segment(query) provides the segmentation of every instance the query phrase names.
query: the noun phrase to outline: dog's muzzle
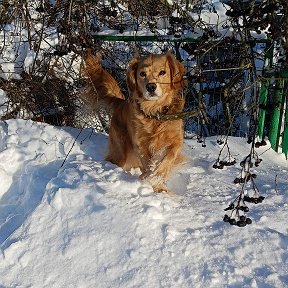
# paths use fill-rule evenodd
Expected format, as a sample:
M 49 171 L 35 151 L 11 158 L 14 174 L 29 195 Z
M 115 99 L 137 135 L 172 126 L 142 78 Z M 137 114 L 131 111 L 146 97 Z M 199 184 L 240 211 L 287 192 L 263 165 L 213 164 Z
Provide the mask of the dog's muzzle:
M 143 93 L 143 97 L 147 100 L 157 100 L 162 97 L 162 90 L 159 84 L 158 86 L 157 83 L 149 83 L 144 87 L 146 88 L 144 92 Z
M 155 83 L 148 83 L 146 86 L 146 90 L 151 94 L 152 94 L 156 91 L 157 87 L 157 84 Z

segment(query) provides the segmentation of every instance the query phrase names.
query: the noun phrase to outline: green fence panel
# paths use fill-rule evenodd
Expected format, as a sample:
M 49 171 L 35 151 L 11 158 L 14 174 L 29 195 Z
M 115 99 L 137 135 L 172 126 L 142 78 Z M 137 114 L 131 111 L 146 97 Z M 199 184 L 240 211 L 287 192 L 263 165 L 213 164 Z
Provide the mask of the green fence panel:
M 258 130 L 257 134 L 262 140 L 264 137 L 264 131 L 266 115 L 266 109 L 268 93 L 269 85 L 269 80 L 263 80 L 261 84 L 260 96 L 259 103 L 261 108 L 259 109 L 258 126 Z
M 285 155 L 287 160 L 288 158 L 288 94 L 287 96 L 288 90 L 288 77 L 285 83 L 284 90 L 283 105 L 285 108 L 283 115 L 284 119 L 284 128 L 282 142 L 282 151 Z
M 261 138 L 265 137 L 264 133 L 265 127 L 269 127 L 268 138 L 271 144 L 272 149 L 278 152 L 279 146 L 282 145 L 282 151 L 285 155 L 287 160 L 288 154 L 288 114 L 287 107 L 288 77 L 288 70 L 284 70 L 276 75 L 270 73 L 262 76 L 267 77 L 261 82 L 261 86 L 259 100 L 260 107 L 259 111 L 258 120 L 257 135 Z M 266 62 L 267 60 L 267 68 L 271 68 L 273 65 L 273 53 L 274 47 L 272 42 L 266 42 L 265 57 Z M 276 84 L 274 88 L 273 87 L 274 92 L 272 104 L 272 107 L 267 107 L 269 94 L 269 90 L 273 77 L 279 78 L 275 82 Z M 268 112 L 270 117 L 266 117 Z M 284 132 L 283 129 L 283 121 L 284 123 Z M 268 122 L 270 118 L 270 124 Z
M 288 116 L 287 107 L 286 109 L 285 126 L 283 134 L 283 135 L 282 151 L 285 155 L 287 160 L 288 158 Z M 288 104 L 287 98 L 286 101 L 286 108 Z
M 276 81 L 275 90 L 275 94 L 273 99 L 273 103 L 269 133 L 269 138 L 271 145 L 272 149 L 277 152 L 278 152 L 279 143 L 280 135 L 279 130 L 280 132 L 282 119 L 281 117 L 283 114 L 283 106 L 282 108 L 283 99 L 284 81 L 286 80 L 281 79 Z

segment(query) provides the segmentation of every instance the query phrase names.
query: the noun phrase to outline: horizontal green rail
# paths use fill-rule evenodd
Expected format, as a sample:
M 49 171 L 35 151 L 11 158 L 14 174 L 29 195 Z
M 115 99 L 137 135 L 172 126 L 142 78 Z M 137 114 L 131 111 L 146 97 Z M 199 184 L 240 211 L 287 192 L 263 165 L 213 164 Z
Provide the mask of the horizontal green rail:
M 177 37 L 169 35 L 139 35 L 135 34 L 135 35 L 109 34 L 95 34 L 92 38 L 102 41 L 119 41 L 130 42 L 134 41 L 139 42 L 188 42 L 195 43 L 199 42 L 200 39 L 201 41 L 201 37 L 197 38 L 192 38 L 191 36 L 187 36 L 183 35 L 181 37 Z M 256 43 L 271 43 L 271 39 L 255 39 Z
M 199 40 L 195 38 L 182 37 L 178 38 L 177 37 L 165 36 L 145 35 L 112 35 L 100 34 L 98 35 L 94 35 L 93 37 L 98 40 L 105 41 L 119 41 L 130 42 L 134 41 L 139 42 L 196 42 Z
M 284 122 L 283 140 L 282 143 L 282 151 L 285 155 L 287 160 L 288 158 L 288 97 L 286 94 L 286 110 Z M 288 85 L 286 82 L 286 87 L 285 91 L 287 91 Z

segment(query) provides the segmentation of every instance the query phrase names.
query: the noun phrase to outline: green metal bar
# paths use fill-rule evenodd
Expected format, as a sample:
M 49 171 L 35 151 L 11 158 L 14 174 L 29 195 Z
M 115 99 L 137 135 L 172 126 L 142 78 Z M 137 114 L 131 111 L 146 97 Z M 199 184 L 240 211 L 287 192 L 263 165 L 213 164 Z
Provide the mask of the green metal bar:
M 93 37 L 94 39 L 102 41 L 121 41 L 130 42 L 134 41 L 139 42 L 191 42 L 189 43 L 199 42 L 199 39 L 184 35 L 178 38 L 170 35 L 136 35 L 138 34 L 133 35 L 111 34 L 95 34 Z M 259 43 L 272 43 L 270 39 L 257 39 L 256 42 Z
M 285 85 L 284 91 L 285 95 L 284 96 L 285 100 L 283 102 L 285 106 L 284 117 L 284 128 L 282 142 L 282 151 L 285 155 L 287 160 L 288 158 L 288 93 L 288 80 L 287 78 Z
M 273 101 L 273 108 L 272 112 L 271 119 L 269 134 L 269 138 L 271 145 L 272 149 L 277 152 L 278 151 L 279 141 L 280 134 L 279 131 L 281 124 L 281 108 L 283 100 L 283 95 L 284 81 L 286 81 L 282 79 L 276 81 L 275 92 L 274 98 Z
M 261 139 L 264 138 L 264 130 L 266 114 L 267 111 L 263 108 L 267 106 L 267 99 L 268 95 L 269 81 L 267 80 L 263 80 L 261 84 L 261 87 L 259 101 L 260 107 L 264 107 L 259 109 L 258 124 L 257 134 Z
M 272 41 L 267 39 L 266 44 L 265 55 L 268 60 L 268 66 L 270 69 L 273 65 L 273 59 L 274 45 Z
M 179 38 L 168 36 L 161 36 L 147 35 L 143 36 L 137 35 L 111 35 L 99 34 L 97 35 L 93 35 L 94 39 L 102 41 L 119 41 L 130 42 L 134 41 L 139 42 L 197 42 L 198 40 L 194 38 L 183 37 Z
M 281 135 L 282 125 L 284 118 L 284 113 L 285 101 L 286 97 L 285 92 L 286 91 L 285 88 L 287 83 L 287 79 L 286 78 L 283 82 L 282 98 L 280 109 L 279 121 L 278 132 L 278 145 L 279 147 L 279 143 Z M 283 137 L 282 140 L 281 147 L 283 143 Z
M 287 160 L 288 158 L 288 113 L 286 108 L 286 112 L 284 128 L 283 137 L 282 147 L 282 151 L 285 155 Z M 288 101 L 286 101 L 286 106 L 287 108 L 288 103 Z

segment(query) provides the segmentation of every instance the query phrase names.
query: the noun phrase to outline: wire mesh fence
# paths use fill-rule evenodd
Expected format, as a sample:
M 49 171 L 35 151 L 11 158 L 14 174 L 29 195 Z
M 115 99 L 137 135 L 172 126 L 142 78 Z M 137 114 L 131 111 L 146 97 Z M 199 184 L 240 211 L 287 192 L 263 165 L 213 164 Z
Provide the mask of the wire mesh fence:
M 99 39 L 97 49 L 103 56 L 103 65 L 116 78 L 122 89 L 128 95 L 125 82 L 125 78 L 126 70 L 132 55 L 137 51 L 144 55 L 151 53 L 164 53 L 169 50 L 173 50 L 179 60 L 184 62 L 187 71 L 188 87 L 185 93 L 186 101 L 185 110 L 187 111 L 205 107 L 205 118 L 210 120 L 205 122 L 201 119 L 187 118 L 185 126 L 186 132 L 193 132 L 205 137 L 211 135 L 226 135 L 247 136 L 248 132 L 247 127 L 247 120 L 249 123 L 249 115 L 247 104 L 251 96 L 251 89 L 255 88 L 249 80 L 249 70 L 252 70 L 251 60 L 243 43 L 231 37 L 228 37 L 222 41 L 213 43 L 213 47 L 208 48 L 196 40 L 192 39 L 177 40 L 169 41 L 157 38 L 151 38 L 149 42 L 143 41 L 143 38 L 133 37 L 133 41 L 127 41 L 127 37 L 124 38 L 120 37 L 109 37 L 110 41 L 106 37 L 102 40 L 103 37 L 95 37 Z M 271 43 L 263 41 L 255 44 L 257 51 L 257 74 L 261 75 L 264 65 L 266 57 L 264 51 L 266 46 Z

